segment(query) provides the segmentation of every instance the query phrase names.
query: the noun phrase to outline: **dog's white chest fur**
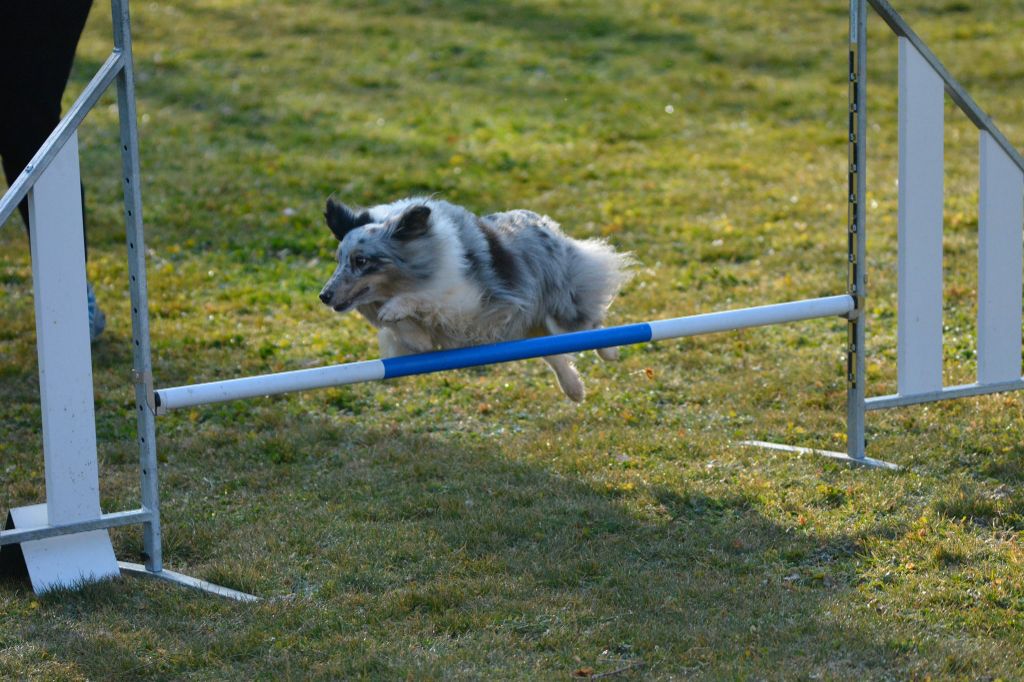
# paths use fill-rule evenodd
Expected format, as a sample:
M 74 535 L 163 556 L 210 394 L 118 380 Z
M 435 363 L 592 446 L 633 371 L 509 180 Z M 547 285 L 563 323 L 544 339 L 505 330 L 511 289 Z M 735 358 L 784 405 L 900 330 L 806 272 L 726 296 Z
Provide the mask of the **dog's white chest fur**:
M 397 295 L 382 306 L 378 314 L 378 319 L 384 326 L 409 317 L 430 329 L 436 329 L 438 333 L 432 334 L 437 344 L 445 347 L 461 345 L 478 340 L 480 333 L 470 333 L 478 324 L 483 304 L 484 293 L 478 285 L 465 276 L 466 252 L 451 222 L 442 218 L 436 221 L 433 227 L 435 237 L 441 246 L 434 271 L 428 280 L 412 291 Z
M 381 306 L 376 319 L 382 326 L 393 327 L 403 320 L 412 320 L 424 326 L 429 330 L 437 330 L 435 343 L 442 346 L 463 345 L 476 339 L 480 335 L 469 331 L 477 326 L 482 307 L 481 292 L 470 284 L 465 283 L 452 287 L 436 289 L 432 288 L 413 294 L 403 294 L 396 296 Z

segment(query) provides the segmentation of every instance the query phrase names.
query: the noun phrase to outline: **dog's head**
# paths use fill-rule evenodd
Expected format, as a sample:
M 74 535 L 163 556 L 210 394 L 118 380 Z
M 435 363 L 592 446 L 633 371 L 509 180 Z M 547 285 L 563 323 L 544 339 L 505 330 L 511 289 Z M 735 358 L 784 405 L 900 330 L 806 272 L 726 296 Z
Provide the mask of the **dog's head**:
M 339 312 L 345 312 L 359 305 L 384 302 L 415 282 L 429 276 L 415 256 L 423 254 L 422 241 L 429 236 L 431 224 L 431 209 L 425 205 L 411 205 L 398 214 L 387 218 L 382 222 L 375 222 L 368 211 L 357 213 L 343 204 L 328 199 L 325 215 L 328 226 L 340 243 L 337 252 L 338 265 L 319 295 L 322 302 Z

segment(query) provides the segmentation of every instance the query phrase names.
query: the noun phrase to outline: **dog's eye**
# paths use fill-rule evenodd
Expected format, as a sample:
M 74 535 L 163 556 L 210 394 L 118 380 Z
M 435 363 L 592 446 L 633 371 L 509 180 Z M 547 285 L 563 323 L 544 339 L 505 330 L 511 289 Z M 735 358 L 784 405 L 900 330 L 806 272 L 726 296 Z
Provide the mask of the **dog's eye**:
M 357 268 L 361 268 L 367 265 L 368 261 L 366 257 L 359 255 L 352 257 L 352 264 Z

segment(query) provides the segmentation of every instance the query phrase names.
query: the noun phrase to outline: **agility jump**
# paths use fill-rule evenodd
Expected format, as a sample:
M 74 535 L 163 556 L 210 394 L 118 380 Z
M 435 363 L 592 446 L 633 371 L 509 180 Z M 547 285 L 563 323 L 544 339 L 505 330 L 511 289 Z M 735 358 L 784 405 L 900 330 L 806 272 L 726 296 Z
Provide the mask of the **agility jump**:
M 862 465 L 896 468 L 866 456 L 864 424 L 866 411 L 1024 388 L 1021 372 L 1022 283 L 1022 227 L 1024 223 L 1024 159 L 886 0 L 850 0 L 847 280 L 845 294 L 461 349 L 160 389 L 154 387 L 148 318 L 137 123 L 128 0 L 112 0 L 114 50 L 73 107 L 0 202 L 0 225 L 26 196 L 45 239 L 32 242 L 47 502 L 10 510 L 7 529 L 0 533 L 0 559 L 17 544 L 36 592 L 119 575 L 123 569 L 247 601 L 257 598 L 166 570 L 163 565 L 154 417 L 169 410 L 208 403 L 400 377 L 564 353 L 835 316 L 847 319 L 847 453 L 831 453 L 753 441 L 756 446 L 822 454 Z M 62 252 L 81 232 L 76 129 L 86 115 L 112 83 L 117 83 L 132 313 L 135 393 L 140 465 L 140 509 L 103 514 L 100 509 L 90 348 L 82 310 L 65 292 L 86 290 L 84 253 Z M 869 3 L 899 38 L 900 103 L 898 390 L 896 395 L 867 398 L 865 373 L 866 261 L 867 10 Z M 975 383 L 947 388 L 942 383 L 942 161 L 944 93 L 948 95 L 980 130 L 978 379 Z M 142 524 L 146 565 L 116 561 L 107 528 Z
M 155 391 L 155 405 L 158 415 L 168 410 L 245 398 L 249 398 L 373 381 L 508 362 L 557 354 L 570 353 L 784 323 L 824 317 L 847 316 L 853 308 L 853 299 L 846 294 L 757 307 L 654 321 L 473 347 L 365 361 L 163 389 Z

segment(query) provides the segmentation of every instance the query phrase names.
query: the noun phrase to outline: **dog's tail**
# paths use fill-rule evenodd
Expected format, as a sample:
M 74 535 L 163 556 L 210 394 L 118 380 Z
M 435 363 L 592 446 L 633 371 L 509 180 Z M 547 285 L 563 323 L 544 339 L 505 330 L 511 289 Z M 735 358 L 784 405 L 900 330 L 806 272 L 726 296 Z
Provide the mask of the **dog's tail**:
M 591 328 L 602 324 L 606 311 L 623 285 L 631 279 L 634 274 L 632 269 L 637 262 L 631 253 L 620 253 L 604 240 L 593 238 L 576 242 L 577 250 L 576 257 L 571 260 L 569 281 L 574 283 L 573 300 L 576 308 L 577 324 L 572 325 L 578 329 Z

